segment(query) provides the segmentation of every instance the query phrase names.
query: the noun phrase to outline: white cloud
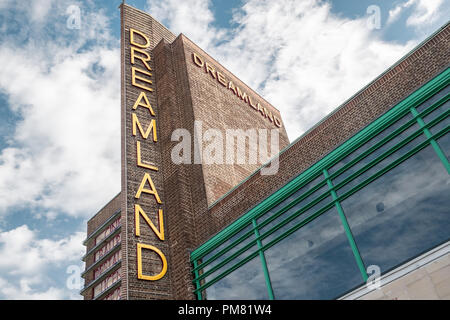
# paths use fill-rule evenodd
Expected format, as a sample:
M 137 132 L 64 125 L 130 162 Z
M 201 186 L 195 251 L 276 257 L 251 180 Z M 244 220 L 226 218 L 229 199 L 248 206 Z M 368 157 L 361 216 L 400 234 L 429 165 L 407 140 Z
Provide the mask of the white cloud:
M 387 22 L 388 25 L 398 20 L 399 17 L 404 13 L 407 8 L 412 8 L 411 14 L 406 21 L 406 25 L 415 27 L 416 28 L 421 28 L 425 25 L 429 25 L 434 23 L 441 17 L 445 14 L 445 10 L 443 11 L 440 10 L 445 1 L 442 0 L 408 0 L 408 1 L 397 4 L 393 9 L 389 10 L 389 14 Z
M 85 250 L 82 242 L 85 237 L 85 233 L 81 232 L 77 232 L 65 238 L 59 240 L 45 239 L 38 239 L 35 231 L 29 229 L 28 225 L 23 225 L 8 231 L 0 232 L 0 270 L 2 270 L 2 274 L 21 276 L 25 275 L 29 276 L 42 271 L 52 265 L 59 265 L 74 262 L 78 263 Z
M 190 38 L 195 39 L 198 45 L 207 50 L 212 42 L 222 39 L 225 35 L 225 31 L 216 28 L 212 26 L 214 20 L 214 16 L 210 9 L 211 4 L 211 0 L 190 0 L 186 1 L 172 0 L 166 1 L 148 1 L 148 12 L 155 18 L 170 26 L 170 30 L 175 34 L 182 33 Z
M 75 216 L 90 216 L 120 190 L 120 77 L 118 41 L 109 34 L 107 18 L 100 12 L 86 12 L 83 22 L 90 27 L 76 31 L 65 28 L 65 9 L 68 1 L 58 3 L 55 16 L 63 19 L 47 21 L 57 30 L 55 38 L 42 32 L 36 37 L 32 29 L 45 27 L 33 23 L 24 29 L 29 38 L 24 44 L 15 42 L 13 35 L 5 38 L 0 48 L 0 61 L 8 61 L 0 65 L 0 91 L 7 96 L 10 109 L 22 118 L 7 137 L 8 147 L 0 151 L 0 214 L 7 214 L 10 208 L 39 208 L 52 213 L 49 217 L 55 219 L 55 212 L 66 213 Z M 95 38 L 95 44 L 89 44 Z
M 59 300 L 65 298 L 66 294 L 63 290 L 53 287 L 51 287 L 45 290 L 37 290 L 30 287 L 30 281 L 26 279 L 21 280 L 17 286 L 13 284 L 4 279 L 0 278 L 0 295 L 6 299 L 11 300 Z
M 198 1 L 193 5 L 188 1 L 184 2 L 193 10 L 179 10 L 174 2 L 165 2 L 165 11 L 157 11 L 159 19 L 167 19 L 171 30 L 175 15 L 188 26 L 204 23 L 202 27 L 196 26 L 195 30 L 210 30 L 214 32 L 186 33 L 195 42 L 201 44 L 226 67 L 258 92 L 280 110 L 289 135 L 292 141 L 391 65 L 412 48 L 415 42 L 402 45 L 386 42 L 378 38 L 373 31 L 367 28 L 365 18 L 352 20 L 332 15 L 329 2 L 311 0 L 295 1 L 289 0 L 271 1 L 247 0 L 241 9 L 234 12 L 234 21 L 238 27 L 229 31 L 223 38 L 227 42 L 219 42 L 216 36 L 209 36 L 218 30 L 210 25 L 210 19 L 201 22 L 194 17 L 199 14 L 196 8 L 203 8 L 202 14 L 209 17 L 212 13 L 208 8 L 208 0 Z
M 5 227 L 5 217 L 10 211 L 17 215 L 33 213 L 33 217 L 39 219 L 46 217 L 47 221 L 52 223 L 64 214 L 80 217 L 92 216 L 104 203 L 112 198 L 120 189 L 120 94 L 119 41 L 110 34 L 108 17 L 101 11 L 96 10 L 93 2 L 87 1 L 81 5 L 79 1 L 62 0 L 10 1 L 0 0 L 1 15 L 0 26 L 0 92 L 7 99 L 7 106 L 20 120 L 14 124 L 14 130 L 3 137 L 8 145 L 0 151 L 0 220 Z M 64 273 L 68 264 L 80 265 L 80 259 L 85 251 L 81 241 L 86 237 L 84 232 L 71 233 L 64 238 L 40 238 L 37 230 L 32 230 L 27 224 L 5 231 L 0 230 L 0 298 L 13 299 L 79 299 L 78 290 L 70 290 L 61 280 L 60 269 Z M 81 29 L 73 30 L 66 27 L 67 9 L 70 4 L 80 5 L 82 12 Z
M 50 268 L 63 268 L 69 264 L 79 264 L 80 258 L 85 250 L 82 243 L 86 233 L 81 232 L 77 232 L 65 238 L 56 240 L 50 239 L 38 239 L 36 231 L 30 230 L 28 226 L 23 225 L 8 231 L 0 232 L 0 272 L 2 276 L 0 279 L 0 297 L 7 299 L 57 299 L 70 298 L 75 299 L 80 297 L 72 291 L 64 287 L 52 286 L 47 286 L 50 282 L 49 275 L 46 275 Z
M 394 22 L 398 19 L 405 9 L 410 7 L 417 1 L 415 0 L 408 0 L 408 1 L 397 4 L 393 9 L 389 10 L 388 21 L 387 19 L 387 24 L 390 24 Z
M 430 24 L 434 22 L 438 18 L 440 14 L 439 9 L 444 2 L 443 0 L 417 0 L 416 3 L 417 6 L 415 11 L 413 13 L 407 20 L 407 25 L 417 26 L 421 26 L 423 24 Z
M 39 21 L 43 21 L 46 17 L 49 12 L 51 8 L 53 3 L 56 0 L 34 0 L 29 7 L 30 9 L 30 18 L 33 20 Z
M 89 216 L 107 200 L 116 194 L 120 189 L 120 108 L 118 58 L 118 51 L 101 48 L 81 54 L 74 54 L 66 57 L 47 71 L 43 65 L 20 52 L 0 47 L 0 60 L 11 62 L 0 66 L 0 87 L 7 93 L 11 107 L 23 117 L 9 138 L 11 146 L 0 152 L 0 211 L 5 211 L 12 206 L 30 206 L 54 209 L 74 215 Z M 93 68 L 104 68 L 103 72 L 99 74 L 94 73 Z

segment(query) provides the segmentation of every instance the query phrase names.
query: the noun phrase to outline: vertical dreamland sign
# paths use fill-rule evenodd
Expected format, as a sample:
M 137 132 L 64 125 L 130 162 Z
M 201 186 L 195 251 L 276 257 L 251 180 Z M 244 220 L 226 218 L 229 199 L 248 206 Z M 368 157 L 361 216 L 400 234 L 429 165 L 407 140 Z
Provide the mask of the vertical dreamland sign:
M 196 136 L 196 123 L 201 122 L 204 129 L 218 130 L 224 135 L 229 128 L 239 130 L 280 129 L 281 147 L 287 146 L 288 141 L 280 113 L 183 35 L 177 37 L 148 14 L 122 3 L 121 7 L 121 126 L 122 174 L 121 248 L 122 252 L 121 269 L 121 299 L 194 299 L 190 259 L 190 252 L 228 221 L 208 215 L 208 205 L 223 195 L 246 176 L 258 168 L 259 164 L 214 164 L 210 167 L 195 161 L 197 155 L 195 146 L 200 138 Z M 172 148 L 179 143 L 172 140 L 173 133 L 182 127 L 187 132 L 189 144 L 193 149 L 194 162 L 180 163 L 172 161 Z
M 169 263 L 169 249 L 165 224 L 165 203 L 163 186 L 161 150 L 159 135 L 159 111 L 157 103 L 153 56 L 152 50 L 164 36 L 157 28 L 163 28 L 148 15 L 127 5 L 121 4 L 121 120 L 122 182 L 122 244 L 121 296 L 126 299 L 145 299 L 150 298 L 171 299 Z

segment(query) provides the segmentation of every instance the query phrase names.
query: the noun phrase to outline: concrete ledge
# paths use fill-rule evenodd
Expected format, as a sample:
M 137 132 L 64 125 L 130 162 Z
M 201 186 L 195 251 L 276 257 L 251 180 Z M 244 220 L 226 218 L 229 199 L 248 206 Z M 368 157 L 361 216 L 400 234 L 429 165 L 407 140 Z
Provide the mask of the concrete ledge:
M 421 299 L 450 299 L 450 241 L 449 241 L 433 249 L 381 276 L 380 282 L 381 286 L 377 289 L 370 289 L 365 285 L 339 298 L 339 300 L 346 300 L 365 299 L 370 300 L 387 299 L 398 300 Z

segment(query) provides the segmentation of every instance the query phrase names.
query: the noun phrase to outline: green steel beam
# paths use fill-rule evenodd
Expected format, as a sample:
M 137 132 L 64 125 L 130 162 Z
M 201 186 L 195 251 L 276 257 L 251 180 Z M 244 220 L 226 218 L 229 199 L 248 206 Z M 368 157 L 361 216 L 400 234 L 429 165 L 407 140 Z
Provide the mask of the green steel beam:
M 416 117 L 417 122 L 427 138 L 431 139 L 431 145 L 446 169 L 448 174 L 450 174 L 450 165 L 448 161 L 446 156 L 436 141 L 436 140 L 432 139 L 432 135 L 422 118 L 414 107 L 411 107 L 410 110 L 412 114 Z M 450 110 L 447 110 L 447 114 L 448 112 Z
M 194 267 L 195 285 L 197 290 L 200 287 L 200 283 L 198 279 L 199 275 L 199 274 L 198 270 L 195 270 L 197 266 L 197 262 L 195 259 L 193 262 Z M 201 291 L 196 291 L 196 294 L 197 300 L 202 300 L 202 295 Z
M 266 250 L 287 237 L 334 206 L 334 202 L 331 202 L 309 217 L 295 225 L 285 232 L 261 247 L 261 249 L 254 252 L 217 276 L 212 280 L 206 283 L 199 288 L 198 287 L 195 292 L 203 290 L 221 279 L 258 255 L 260 250 Z M 415 147 L 407 153 L 400 157 L 390 164 L 356 186 L 344 194 L 336 197 L 335 201 L 343 201 L 367 185 L 380 177 L 392 169 L 408 159 L 430 144 L 431 139 L 437 139 L 450 132 L 450 126 L 447 127 L 438 132 Z M 262 240 L 286 224 L 298 215 L 301 210 L 300 210 L 264 234 L 252 242 L 253 243 L 258 240 Z M 228 261 L 223 261 L 220 267 L 216 268 L 216 270 L 232 260 L 243 252 L 250 248 L 250 243 L 243 248 L 242 248 L 232 256 L 228 258 Z M 202 274 L 197 280 L 202 279 L 211 273 L 211 270 L 208 270 L 207 274 Z M 336 189 L 333 186 L 331 190 Z
M 362 279 L 363 277 L 364 282 L 367 282 L 368 277 L 365 266 L 358 249 L 353 235 L 341 205 L 337 199 L 338 197 L 335 190 L 333 190 L 333 185 L 327 170 L 324 168 L 323 172 L 330 190 L 333 199 L 339 215 L 346 234 L 348 240 L 358 267 L 361 273 Z

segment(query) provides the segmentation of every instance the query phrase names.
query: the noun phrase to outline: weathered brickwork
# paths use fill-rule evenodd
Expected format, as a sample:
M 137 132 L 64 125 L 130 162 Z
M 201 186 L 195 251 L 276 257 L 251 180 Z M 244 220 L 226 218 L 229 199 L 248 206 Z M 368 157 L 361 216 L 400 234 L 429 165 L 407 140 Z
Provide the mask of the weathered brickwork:
M 230 81 L 240 90 L 248 95 L 255 106 L 257 103 L 281 120 L 281 113 L 251 89 L 185 36 L 180 35 L 178 41 L 183 42 L 183 48 L 192 100 L 193 112 L 196 121 L 201 121 L 203 131 L 210 129 L 220 129 L 224 138 L 226 135 L 225 129 L 256 130 L 261 129 L 277 129 L 277 126 L 266 117 L 264 117 L 247 102 L 240 98 L 230 89 L 225 85 Z M 258 161 L 258 164 L 203 164 L 202 169 L 204 173 L 208 205 L 210 205 L 267 161 Z M 287 146 L 289 142 L 284 125 L 279 129 L 280 141 L 279 149 L 281 150 Z M 201 57 L 204 64 L 202 68 L 193 62 L 194 53 Z M 249 152 L 254 149 L 247 141 L 246 148 Z M 221 74 L 221 78 L 224 84 L 218 81 L 217 71 Z M 207 64 L 211 65 L 212 71 L 207 72 Z M 208 144 L 204 142 L 203 148 Z
M 143 129 L 148 127 L 151 119 L 155 119 L 157 136 L 161 136 L 160 123 L 160 109 L 157 99 L 157 89 L 155 85 L 155 59 L 152 51 L 162 39 L 173 41 L 176 37 L 163 26 L 147 14 L 126 5 L 121 5 L 121 22 L 122 40 L 121 44 L 122 64 L 122 186 L 123 201 L 122 206 L 122 276 L 121 297 L 125 299 L 140 299 L 144 297 L 156 299 L 172 299 L 171 273 L 169 269 L 164 277 L 156 281 L 138 279 L 137 245 L 140 243 L 158 248 L 170 262 L 168 240 L 161 241 L 145 223 L 141 223 L 140 237 L 136 237 L 135 222 L 135 204 L 140 205 L 151 220 L 159 227 L 158 210 L 162 209 L 166 217 L 165 199 L 163 183 L 161 151 L 161 142 L 155 142 L 151 135 L 148 139 L 144 139 L 138 132 L 133 136 L 132 113 L 136 114 L 142 123 Z M 152 58 L 148 63 L 151 69 L 153 85 L 140 83 L 151 88 L 151 92 L 137 87 L 132 84 L 132 67 L 136 66 L 142 70 L 146 70 L 144 63 L 136 59 L 135 64 L 131 63 L 130 28 L 142 33 L 149 38 L 149 46 L 143 50 Z M 162 263 L 160 258 L 153 250 L 142 250 L 142 274 L 156 274 L 160 272 Z M 158 203 L 153 195 L 144 194 L 136 200 L 137 192 L 145 174 L 149 174 L 162 203 Z M 147 108 L 139 107 L 134 110 L 132 109 L 141 92 L 145 92 L 156 116 L 151 117 Z M 158 168 L 158 171 L 153 171 L 137 165 L 137 140 L 140 141 L 142 159 Z M 145 188 L 149 188 L 147 182 Z
M 171 139 L 174 130 L 184 128 L 194 137 L 194 126 L 197 120 L 202 122 L 202 130 L 217 129 L 224 133 L 226 129 L 276 129 L 277 125 L 218 80 L 217 72 L 249 95 L 272 115 L 282 119 L 280 113 L 266 101 L 185 36 L 181 34 L 177 37 L 147 14 L 129 6 L 121 5 L 122 38 L 121 63 L 122 75 L 122 192 L 88 222 L 88 234 L 97 228 L 115 212 L 106 207 L 121 207 L 121 250 L 122 254 L 121 275 L 121 299 L 194 299 L 189 253 L 312 165 L 450 65 L 450 26 L 445 27 L 433 37 L 350 99 L 298 140 L 290 145 L 283 124 L 280 129 L 280 149 L 287 147 L 280 155 L 278 174 L 265 176 L 256 171 L 260 164 L 244 165 L 230 164 L 174 164 L 170 153 L 178 142 Z M 150 39 L 150 47 L 144 50 L 152 57 L 149 63 L 152 70 L 153 91 L 148 97 L 155 113 L 158 141 L 154 143 L 139 136 L 132 136 L 131 112 L 136 113 L 139 118 L 145 119 L 146 108 L 131 109 L 141 91 L 132 86 L 129 41 L 130 27 L 146 34 Z M 164 278 L 155 281 L 137 279 L 137 255 L 136 247 L 139 242 L 156 246 L 167 256 L 168 269 Z M 141 157 L 159 168 L 158 172 L 149 172 L 163 204 L 156 203 L 154 197 L 134 198 L 144 173 L 149 171 L 136 165 L 136 139 L 141 142 Z M 165 240 L 161 241 L 141 219 L 141 237 L 135 237 L 134 203 L 142 205 L 150 219 L 158 226 L 158 208 L 164 209 L 164 226 Z M 143 257 L 143 274 L 157 274 L 161 268 L 161 259 L 155 254 L 147 252 Z M 207 69 L 194 61 L 194 52 L 215 69 Z M 86 258 L 86 269 L 93 263 L 89 254 Z M 91 290 L 84 292 L 85 299 L 92 299 Z M 87 285 L 92 279 L 92 272 L 85 275 Z M 87 241 L 87 252 L 94 247 Z M 137 66 L 143 67 L 142 62 L 137 60 Z M 148 124 L 146 119 L 143 124 L 145 129 Z M 195 147 L 192 138 L 191 151 Z

